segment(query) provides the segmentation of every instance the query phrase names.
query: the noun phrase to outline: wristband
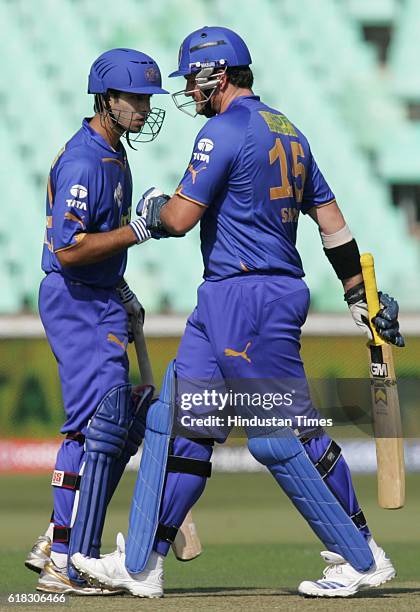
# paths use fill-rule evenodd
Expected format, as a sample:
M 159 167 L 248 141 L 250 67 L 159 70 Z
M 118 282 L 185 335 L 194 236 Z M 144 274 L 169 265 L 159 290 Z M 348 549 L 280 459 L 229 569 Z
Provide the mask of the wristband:
M 151 238 L 151 234 L 147 228 L 145 218 L 139 217 L 129 223 L 129 225 L 136 237 L 136 243 L 139 244 L 146 241 Z

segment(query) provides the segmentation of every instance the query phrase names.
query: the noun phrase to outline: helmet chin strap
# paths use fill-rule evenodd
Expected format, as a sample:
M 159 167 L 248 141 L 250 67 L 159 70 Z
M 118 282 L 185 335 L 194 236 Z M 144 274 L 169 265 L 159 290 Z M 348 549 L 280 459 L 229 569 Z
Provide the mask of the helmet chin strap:
M 211 100 L 219 85 L 221 76 L 226 72 L 227 66 L 220 70 L 214 75 L 214 66 L 203 68 L 195 74 L 195 88 L 193 91 L 181 90 L 173 94 L 172 97 L 177 108 L 190 116 L 194 117 L 198 114 L 203 115 L 209 119 L 217 114 L 213 109 Z M 178 102 L 178 97 L 183 97 L 187 95 L 191 96 L 196 91 L 201 91 L 206 99 L 199 101 L 192 100 L 192 101 L 182 103 Z M 188 111 L 186 107 L 194 106 L 200 106 L 200 110 L 193 113 Z
M 159 133 L 163 123 L 165 115 L 165 111 L 159 108 L 154 108 L 144 112 L 144 124 L 140 131 L 130 132 L 134 112 L 117 109 L 112 109 L 107 98 L 101 94 L 97 94 L 95 97 L 94 111 L 99 114 L 102 127 L 106 129 L 110 129 L 120 137 L 124 137 L 129 147 L 134 150 L 138 150 L 132 144 L 132 142 L 149 142 L 155 139 Z M 128 113 L 132 114 L 128 118 L 128 126 L 123 125 L 119 119 L 129 114 Z M 106 115 L 110 118 L 110 122 L 105 122 Z M 134 134 L 134 137 L 129 135 Z

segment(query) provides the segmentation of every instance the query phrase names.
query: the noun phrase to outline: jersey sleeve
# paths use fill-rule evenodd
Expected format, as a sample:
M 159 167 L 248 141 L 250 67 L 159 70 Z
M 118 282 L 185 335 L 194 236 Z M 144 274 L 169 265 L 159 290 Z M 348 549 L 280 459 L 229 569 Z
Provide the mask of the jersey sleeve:
M 311 152 L 310 153 L 310 160 L 307 171 L 307 176 L 305 182 L 301 211 L 305 214 L 313 207 L 327 204 L 334 201 L 335 197 L 319 168 Z
M 52 195 L 51 222 L 53 252 L 56 252 L 73 247 L 81 241 L 89 230 L 94 213 L 94 209 L 98 198 L 99 177 L 95 166 L 87 160 L 65 160 L 57 170 L 54 193 Z
M 228 125 L 226 121 L 210 120 L 197 136 L 190 161 L 183 177 L 175 193 L 184 198 L 206 207 L 210 206 L 218 194 L 225 186 L 238 149 L 238 141 L 233 132 L 232 126 Z

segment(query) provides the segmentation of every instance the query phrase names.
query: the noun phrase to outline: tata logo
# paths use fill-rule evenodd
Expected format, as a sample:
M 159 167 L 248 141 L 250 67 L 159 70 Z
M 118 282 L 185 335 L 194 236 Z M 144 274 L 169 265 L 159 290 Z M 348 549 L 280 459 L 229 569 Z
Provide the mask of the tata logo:
M 75 209 L 87 211 L 87 207 L 86 202 L 83 202 L 79 200 L 71 199 L 67 199 L 66 202 L 68 207 L 73 208 L 77 208 Z
M 193 152 L 193 160 L 196 161 L 201 161 L 207 163 L 209 163 L 210 159 L 209 155 L 202 153 Z
M 212 140 L 207 138 L 203 138 L 201 139 L 200 139 L 197 145 L 198 150 L 203 152 L 208 153 L 213 150 L 214 146 L 214 144 Z
M 387 377 L 388 375 L 388 371 L 387 364 L 385 363 L 371 363 L 370 369 L 371 371 L 372 376 L 381 377 Z
M 83 199 L 87 197 L 88 193 L 88 192 L 87 188 L 82 185 L 78 184 L 74 184 L 70 189 L 70 192 L 73 197 L 77 199 Z

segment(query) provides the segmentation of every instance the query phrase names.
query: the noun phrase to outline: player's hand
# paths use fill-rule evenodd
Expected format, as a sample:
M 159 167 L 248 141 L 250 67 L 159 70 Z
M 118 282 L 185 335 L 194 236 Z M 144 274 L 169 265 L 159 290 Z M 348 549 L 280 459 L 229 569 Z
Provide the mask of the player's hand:
M 128 338 L 129 342 L 133 342 L 134 338 L 133 332 L 136 327 L 144 324 L 145 310 L 134 293 L 124 279 L 120 283 L 116 288 L 118 294 L 124 306 L 128 316 Z
M 403 337 L 399 331 L 399 324 L 398 319 L 399 307 L 398 302 L 387 294 L 378 291 L 378 295 L 381 307 L 376 316 L 372 318 L 372 322 L 381 338 L 390 343 L 398 347 L 405 347 L 405 342 Z
M 398 304 L 394 298 L 390 298 L 387 294 L 378 293 L 378 295 L 381 307 L 376 316 L 369 323 L 369 316 L 364 283 L 361 283 L 348 290 L 345 294 L 344 298 L 348 305 L 356 325 L 367 334 L 369 340 L 373 340 L 373 337 L 371 325 L 373 325 L 379 336 L 385 341 L 402 348 L 405 344 L 404 339 L 399 331 L 398 314 L 399 309 Z
M 141 413 L 144 417 L 144 428 L 146 425 L 146 416 L 148 408 L 152 401 L 155 390 L 154 386 L 150 385 L 139 385 L 132 388 L 131 399 L 133 403 L 133 413 L 136 414 Z
M 171 236 L 164 227 L 160 219 L 160 212 L 162 207 L 166 204 L 170 197 L 157 188 L 152 187 L 143 194 L 136 208 L 136 214 L 145 220 L 147 229 L 149 230 L 153 238 L 158 239 L 163 238 L 167 238 Z
M 176 237 L 176 238 L 185 236 L 185 234 L 179 235 L 181 234 L 173 235 L 168 232 L 161 221 L 160 217 L 161 209 L 168 201 L 170 197 L 157 188 L 153 187 L 144 193 L 136 208 L 136 212 L 141 218 L 145 219 L 147 228 L 150 232 L 153 238 L 158 239 L 163 238 Z

